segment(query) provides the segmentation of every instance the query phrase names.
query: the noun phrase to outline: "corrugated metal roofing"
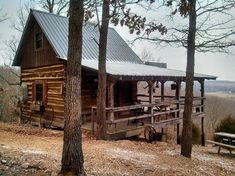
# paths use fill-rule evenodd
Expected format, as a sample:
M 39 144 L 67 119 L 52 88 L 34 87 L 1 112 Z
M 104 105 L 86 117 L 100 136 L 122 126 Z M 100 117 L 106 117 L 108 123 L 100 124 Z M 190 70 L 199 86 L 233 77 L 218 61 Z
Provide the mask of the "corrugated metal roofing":
M 155 76 L 158 77 L 185 77 L 186 75 L 184 71 L 175 70 L 171 69 L 162 68 L 148 65 L 131 63 L 119 62 L 115 62 L 115 63 L 111 61 L 107 61 L 106 64 L 106 72 L 111 75 L 118 76 L 132 76 L 155 77 Z M 98 69 L 98 61 L 92 60 L 82 60 L 82 65 L 86 67 L 90 68 L 97 71 Z M 216 77 L 208 75 L 203 74 L 199 74 L 195 73 L 194 77 L 197 78 L 203 77 L 204 78 L 211 79 L 215 79 Z
M 113 28 L 109 28 L 107 50 L 107 62 L 106 69 L 107 73 L 111 75 L 122 76 L 150 76 L 181 77 L 185 77 L 185 72 L 181 71 L 145 65 L 143 63 L 140 59 Z M 34 16 L 54 50 L 59 58 L 67 60 L 68 40 L 68 18 L 40 11 L 35 10 L 31 10 L 30 14 L 17 51 L 13 64 L 15 66 L 20 66 L 20 55 L 27 31 Z M 83 54 L 82 65 L 91 69 L 98 70 L 98 53 L 99 49 L 98 46 L 97 41 L 99 41 L 99 30 L 89 23 L 84 27 L 83 34 Z M 207 79 L 216 79 L 216 77 L 208 75 L 200 74 L 195 74 L 195 77 L 199 77 Z
M 58 57 L 67 60 L 68 42 L 68 18 L 48 13 L 35 10 L 31 10 L 33 15 L 39 24 L 56 53 L 57 53 Z M 108 34 L 107 53 L 107 60 L 112 61 L 120 61 L 136 63 L 143 63 L 140 59 L 126 43 L 120 36 L 113 28 L 109 28 Z M 90 24 L 85 24 L 83 32 L 83 59 L 88 59 L 97 60 L 99 50 L 97 42 L 99 41 L 99 33 L 98 28 Z

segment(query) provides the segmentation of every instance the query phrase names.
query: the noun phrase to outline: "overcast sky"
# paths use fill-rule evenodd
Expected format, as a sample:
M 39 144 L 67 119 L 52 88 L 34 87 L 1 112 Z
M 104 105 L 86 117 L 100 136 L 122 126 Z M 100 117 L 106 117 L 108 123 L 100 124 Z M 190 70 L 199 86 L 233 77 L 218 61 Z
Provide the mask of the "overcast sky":
M 195 72 L 200 73 L 208 74 L 218 76 L 218 80 L 226 80 L 235 81 L 235 55 L 218 54 L 205 54 L 201 53 L 196 55 Z M 167 47 L 163 48 L 150 43 L 141 41 L 134 44 L 132 48 L 140 57 L 143 50 L 150 52 L 157 62 L 158 59 L 162 62 L 166 62 L 169 68 L 183 70 L 185 70 L 186 66 L 186 50 L 183 48 L 179 48 Z M 3 42 L 11 37 L 11 35 L 18 35 L 15 31 L 10 28 L 11 21 L 15 18 L 17 9 L 21 3 L 25 0 L 0 0 L 0 5 L 5 12 L 7 12 L 10 19 L 4 22 L 0 23 L 0 63 L 3 63 L 2 55 L 4 55 L 5 49 Z M 133 34 L 131 36 L 125 28 L 117 27 L 116 29 L 121 36 L 126 40 L 130 40 L 133 38 Z M 232 49 L 233 54 L 235 54 L 235 48 Z

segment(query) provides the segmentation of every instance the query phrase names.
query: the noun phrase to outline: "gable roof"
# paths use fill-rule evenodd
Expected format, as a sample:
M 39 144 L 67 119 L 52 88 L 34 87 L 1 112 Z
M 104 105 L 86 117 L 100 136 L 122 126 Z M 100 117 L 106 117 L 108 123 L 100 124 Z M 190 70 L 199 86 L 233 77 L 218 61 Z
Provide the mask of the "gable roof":
M 106 68 L 107 74 L 121 78 L 121 76 L 125 76 L 129 79 L 138 78 L 149 79 L 160 78 L 169 79 L 176 78 L 185 79 L 186 75 L 184 71 L 174 70 L 173 69 L 161 68 L 144 64 L 141 60 L 113 28 L 109 28 L 108 36 L 107 51 L 107 63 Z M 32 25 L 32 21 L 35 19 L 39 25 L 56 54 L 59 59 L 67 60 L 68 40 L 68 19 L 69 18 L 49 13 L 31 9 L 24 31 L 13 62 L 13 66 L 20 66 L 21 60 L 21 54 L 23 49 L 23 45 L 26 40 L 27 31 L 29 30 Z M 99 33 L 98 28 L 91 24 L 86 24 L 83 31 L 83 35 L 82 66 L 97 71 L 98 69 L 98 57 L 99 47 L 98 49 Z M 216 77 L 208 75 L 195 73 L 195 78 L 210 79 L 216 79 Z
M 69 18 L 49 13 L 31 9 L 26 25 L 25 29 L 22 36 L 13 64 L 15 66 L 20 66 L 20 50 L 22 50 L 22 44 L 26 38 L 25 36 L 27 31 L 33 18 L 36 20 L 55 52 L 58 58 L 62 59 L 67 60 L 68 42 L 68 19 Z M 116 61 L 136 63 L 143 63 L 139 57 L 135 53 L 127 44 L 121 37 L 113 28 L 109 28 L 108 34 L 107 53 L 107 61 Z M 82 53 L 83 59 L 96 60 L 98 59 L 98 55 L 99 49 L 98 45 L 99 37 L 99 29 L 92 24 L 85 24 L 83 32 L 83 49 Z

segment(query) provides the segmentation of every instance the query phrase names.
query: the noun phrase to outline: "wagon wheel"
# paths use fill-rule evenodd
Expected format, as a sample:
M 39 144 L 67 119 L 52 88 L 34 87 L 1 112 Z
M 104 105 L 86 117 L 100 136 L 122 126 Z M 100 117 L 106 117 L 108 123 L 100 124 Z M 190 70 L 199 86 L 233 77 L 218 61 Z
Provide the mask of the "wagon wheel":
M 155 129 L 153 128 L 155 127 L 150 126 L 146 126 L 144 132 L 144 136 L 147 142 L 150 143 L 155 140 L 156 133 L 157 133 Z
M 47 106 L 44 113 L 43 112 L 41 124 L 45 127 L 48 128 L 50 128 L 53 122 L 54 118 L 54 111 L 53 107 Z

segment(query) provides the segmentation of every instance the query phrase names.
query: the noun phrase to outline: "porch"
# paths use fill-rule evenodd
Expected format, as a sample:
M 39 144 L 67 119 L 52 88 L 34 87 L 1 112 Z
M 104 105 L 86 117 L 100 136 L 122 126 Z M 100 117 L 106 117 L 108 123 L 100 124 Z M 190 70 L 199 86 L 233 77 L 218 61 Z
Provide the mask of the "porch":
M 160 133 L 164 133 L 164 128 L 170 125 L 172 126 L 176 126 L 177 143 L 179 143 L 179 137 L 182 121 L 185 97 L 184 96 L 184 89 L 182 89 L 182 84 L 185 80 L 186 76 L 185 72 L 181 71 L 140 64 L 117 62 L 107 62 L 106 65 L 107 78 L 106 121 L 106 131 L 108 139 L 121 139 L 142 134 L 146 126 L 151 127 Z M 200 84 L 200 92 L 194 92 L 193 107 L 193 118 L 200 117 L 201 119 L 201 125 L 202 143 L 204 146 L 204 131 L 203 126 L 205 114 L 204 111 L 205 104 L 204 89 L 204 81 L 207 79 L 216 79 L 216 77 L 208 75 L 194 73 L 194 82 Z M 97 127 L 96 120 L 96 103 L 88 107 L 91 112 L 90 122 L 83 125 L 83 127 L 89 130 L 93 133 L 95 133 Z M 93 71 L 93 76 L 97 76 L 98 66 L 98 62 L 90 61 L 87 60 L 82 62 L 84 68 L 88 68 L 89 76 Z M 89 99 L 85 102 L 91 102 Z
M 115 89 L 115 84 L 118 82 L 108 81 L 108 86 L 106 115 L 107 121 L 106 119 L 107 139 L 110 140 L 115 140 L 122 139 L 135 136 L 144 135 L 145 127 L 152 127 L 157 133 L 161 134 L 165 134 L 165 128 L 169 126 L 174 126 L 176 130 L 177 143 L 181 142 L 180 141 L 180 130 L 182 122 L 185 97 L 180 95 L 182 94 L 181 87 L 181 81 L 178 81 L 171 85 L 171 93 L 176 95 L 164 95 L 165 89 L 166 91 L 165 84 L 166 82 L 161 81 L 160 93 L 157 89 L 155 84 L 159 81 L 148 81 L 148 91 L 142 94 L 138 93 L 134 99 L 131 105 L 114 106 L 116 99 L 114 95 Z M 201 88 L 201 92 L 200 96 L 195 96 L 193 100 L 193 112 L 192 119 L 201 118 L 201 125 L 202 143 L 204 146 L 204 119 L 205 115 L 204 110 L 205 106 L 204 87 L 204 80 L 200 82 Z M 94 135 L 97 127 L 96 122 L 96 106 L 91 106 L 91 116 L 90 121 L 83 124 L 83 128 L 90 131 L 91 131 Z M 118 90 L 121 91 L 127 91 L 125 90 Z M 157 95 L 158 92 L 161 95 Z

